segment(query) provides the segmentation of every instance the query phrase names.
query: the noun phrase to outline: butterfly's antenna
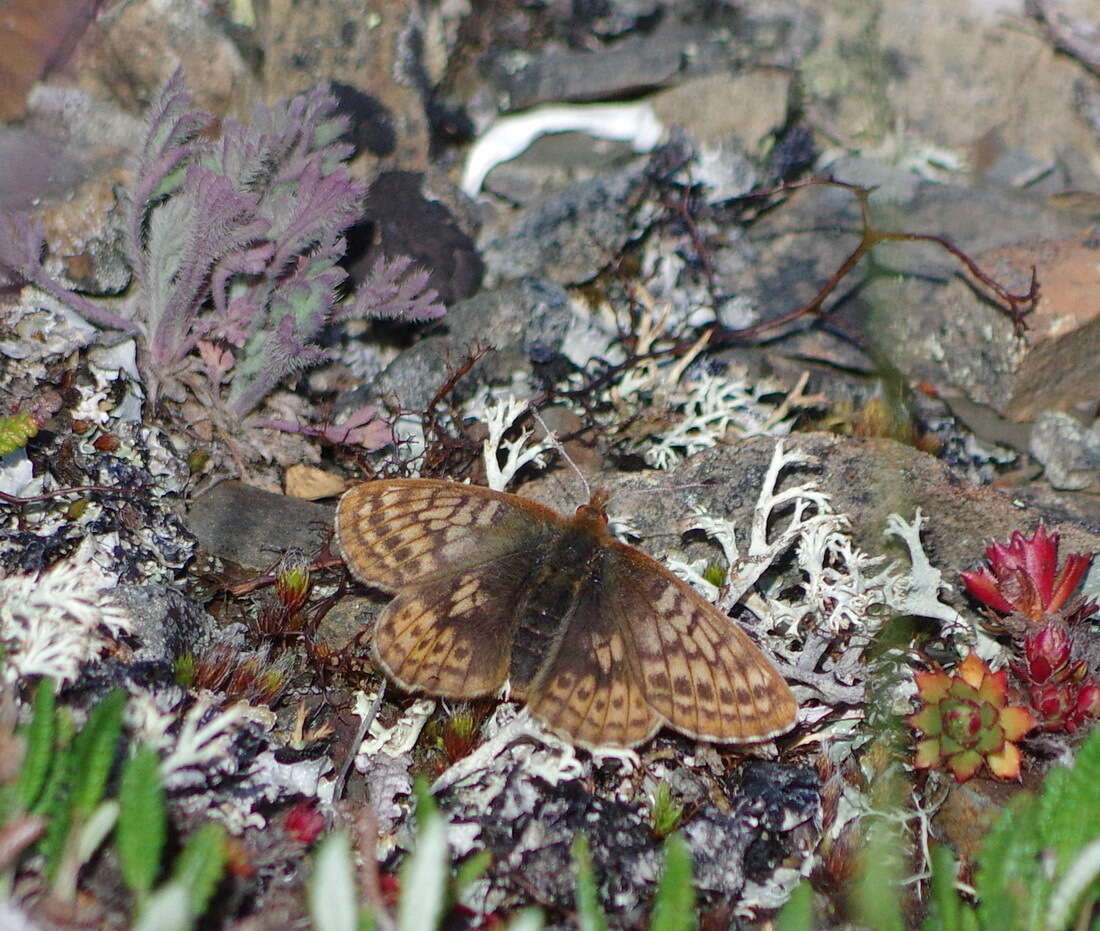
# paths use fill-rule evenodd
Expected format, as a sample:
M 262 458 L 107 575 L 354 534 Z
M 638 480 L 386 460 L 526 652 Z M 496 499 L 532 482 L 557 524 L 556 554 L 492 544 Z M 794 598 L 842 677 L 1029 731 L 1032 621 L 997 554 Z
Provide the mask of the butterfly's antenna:
M 582 482 L 586 497 L 591 499 L 592 493 L 589 483 L 579 468 L 569 455 L 555 433 L 550 429 L 536 409 L 531 405 L 530 410 L 533 417 L 544 430 L 548 440 L 576 473 Z

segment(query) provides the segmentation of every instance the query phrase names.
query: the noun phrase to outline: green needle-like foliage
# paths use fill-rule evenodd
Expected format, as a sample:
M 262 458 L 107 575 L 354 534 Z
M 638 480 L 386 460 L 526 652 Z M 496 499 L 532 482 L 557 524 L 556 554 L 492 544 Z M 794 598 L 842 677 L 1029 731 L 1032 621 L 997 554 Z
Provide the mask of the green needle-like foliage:
M 73 796 L 73 815 L 82 820 L 90 816 L 103 798 L 108 778 L 116 757 L 122 724 L 122 713 L 127 698 L 126 693 L 119 689 L 115 689 L 93 709 L 84 727 L 75 738 L 73 748 L 76 766 Z
M 418 831 L 416 846 L 401 868 L 401 888 L 410 892 L 402 897 L 398 909 L 398 931 L 419 931 L 437 927 L 442 917 L 450 874 L 446 824 L 439 812 L 425 783 L 421 779 L 416 786 Z
M 120 808 L 116 837 L 122 875 L 129 888 L 141 899 L 147 896 L 160 871 L 162 853 L 166 836 L 166 817 L 164 793 L 158 775 L 159 760 L 154 750 L 142 746 L 127 762 L 123 772 L 119 798 Z
M 586 835 L 578 834 L 573 844 L 572 851 L 576 876 L 576 900 L 577 922 L 581 931 L 607 931 L 607 922 L 598 902 L 597 885 L 593 869 L 590 846 Z
M 691 852 L 681 835 L 675 832 L 668 837 L 665 845 L 663 870 L 654 903 L 649 931 L 690 931 L 696 927 L 695 901 Z
M 33 699 L 33 715 L 30 723 L 23 732 L 25 751 L 18 782 L 18 803 L 23 810 L 33 810 L 39 801 L 46 786 L 54 756 L 54 744 L 57 734 L 57 717 L 55 699 L 55 685 L 52 679 L 43 678 L 36 687 Z
M 182 883 L 187 890 L 192 916 L 197 917 L 203 914 L 223 874 L 225 863 L 225 829 L 220 823 L 208 822 L 192 833 L 174 865 L 173 880 Z

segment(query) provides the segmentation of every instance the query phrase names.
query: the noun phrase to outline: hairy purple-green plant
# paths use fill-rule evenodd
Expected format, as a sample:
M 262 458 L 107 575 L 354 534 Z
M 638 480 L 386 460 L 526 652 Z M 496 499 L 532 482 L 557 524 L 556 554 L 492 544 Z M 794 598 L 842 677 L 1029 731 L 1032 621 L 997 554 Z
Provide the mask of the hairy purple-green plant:
M 234 418 L 243 418 L 283 379 L 328 358 L 316 341 L 324 326 L 353 318 L 394 318 L 420 322 L 445 313 L 424 272 L 411 269 L 409 259 L 380 260 L 352 296 L 342 294 L 347 274 L 337 265 L 347 249 L 342 233 L 359 218 L 366 185 L 350 177 L 342 164 L 352 149 L 341 141 L 347 122 L 331 115 L 336 100 L 321 88 L 272 106 L 257 105 L 248 124 L 226 119 L 217 138 L 209 138 L 210 117 L 195 110 L 178 69 L 151 107 L 147 133 L 134 162 L 134 185 L 127 198 L 126 249 L 136 280 L 130 294 L 113 308 L 73 293 L 52 279 L 39 262 L 44 246 L 41 230 L 24 216 L 0 215 L 0 278 L 36 284 L 96 325 L 136 333 L 140 347 L 140 364 L 151 399 L 163 394 L 181 398 L 185 384 L 198 389 L 205 375 L 212 395 Z

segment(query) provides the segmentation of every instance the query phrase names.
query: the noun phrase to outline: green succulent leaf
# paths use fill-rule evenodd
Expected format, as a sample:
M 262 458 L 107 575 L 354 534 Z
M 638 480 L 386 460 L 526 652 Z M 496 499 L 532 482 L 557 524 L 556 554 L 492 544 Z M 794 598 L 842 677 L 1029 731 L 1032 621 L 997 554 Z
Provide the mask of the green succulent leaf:
M 55 696 L 55 684 L 51 678 L 42 678 L 34 690 L 32 720 L 24 732 L 25 750 L 18 781 L 18 803 L 23 810 L 34 810 L 46 786 L 54 758 L 54 748 L 57 731 L 57 722 Z
M 159 760 L 155 750 L 142 746 L 127 762 L 123 770 L 119 797 L 120 809 L 116 837 L 122 875 L 128 887 L 141 897 L 149 893 L 160 871 L 162 854 L 167 831 L 164 793 L 158 775 Z

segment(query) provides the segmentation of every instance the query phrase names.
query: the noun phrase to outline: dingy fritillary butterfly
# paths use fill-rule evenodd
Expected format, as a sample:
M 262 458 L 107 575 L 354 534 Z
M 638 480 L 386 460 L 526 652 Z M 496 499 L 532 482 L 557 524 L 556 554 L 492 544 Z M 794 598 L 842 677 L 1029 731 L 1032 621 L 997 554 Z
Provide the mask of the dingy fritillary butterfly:
M 717 741 L 757 741 L 780 734 L 792 728 L 798 706 L 787 684 L 746 634 L 687 584 L 650 557 L 614 539 L 608 531 L 604 495 L 597 494 L 570 519 L 520 496 L 435 479 L 374 481 L 354 487 L 340 499 L 336 521 L 337 542 L 353 575 L 363 583 L 396 594 L 377 620 L 374 655 L 390 677 L 406 689 L 462 699 L 493 695 L 509 681 L 512 697 L 526 702 L 531 714 L 576 744 L 592 747 L 629 747 L 643 743 L 664 724 L 690 736 Z

